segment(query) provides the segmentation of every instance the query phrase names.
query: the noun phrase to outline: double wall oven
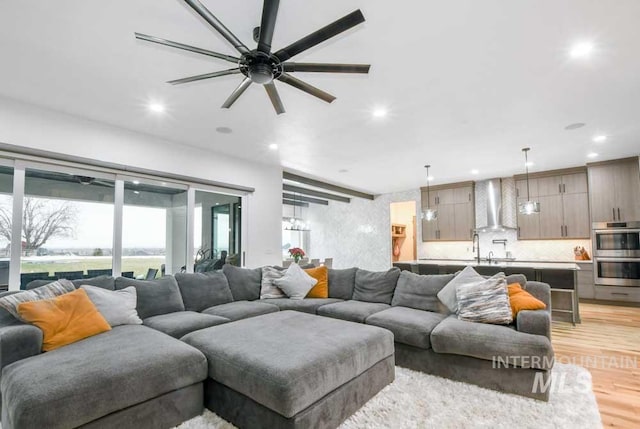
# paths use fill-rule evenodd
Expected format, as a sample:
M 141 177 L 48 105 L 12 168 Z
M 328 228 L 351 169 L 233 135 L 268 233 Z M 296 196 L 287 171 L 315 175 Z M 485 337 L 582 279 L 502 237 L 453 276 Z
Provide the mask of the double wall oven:
M 594 276 L 596 285 L 611 286 L 617 286 L 640 287 L 640 222 L 613 222 L 593 223 Z

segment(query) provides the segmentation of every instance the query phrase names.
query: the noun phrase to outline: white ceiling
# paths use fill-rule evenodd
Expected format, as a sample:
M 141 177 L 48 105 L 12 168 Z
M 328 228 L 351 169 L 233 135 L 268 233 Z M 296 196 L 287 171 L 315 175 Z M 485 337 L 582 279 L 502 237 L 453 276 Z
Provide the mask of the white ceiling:
M 137 31 L 236 56 L 234 49 L 179 0 L 132 0 L 122 1 L 74 0 L 24 0 L 0 2 L 0 94 L 62 111 L 187 144 L 273 164 L 374 193 L 414 188 L 425 184 L 424 164 L 431 163 L 434 184 L 517 174 L 523 170 L 522 147 L 531 146 L 532 171 L 583 165 L 589 152 L 598 152 L 600 160 L 640 154 L 640 0 L 454 0 L 395 2 L 387 0 L 302 1 L 282 0 L 273 45 L 280 48 L 360 7 L 368 22 L 293 59 L 297 61 L 372 63 L 370 76 L 303 74 L 295 75 L 339 97 L 331 106 L 284 84 L 277 84 L 288 113 L 277 117 L 264 91 L 254 84 L 229 111 L 218 108 L 242 79 L 237 75 L 174 87 L 164 81 L 229 68 L 229 63 L 135 40 L 133 33 Z M 246 44 L 252 46 L 251 30 L 260 23 L 261 0 L 203 0 L 204 4 Z M 584 40 L 593 42 L 597 48 L 590 59 L 570 59 L 567 52 L 573 44 Z M 169 112 L 155 116 L 145 109 L 150 100 L 166 103 Z M 389 109 L 389 117 L 374 120 L 371 113 L 378 105 Z M 591 143 L 592 136 L 602 133 L 612 136 L 605 144 Z M 565 132 L 565 125 L 584 121 L 586 128 Z M 219 134 L 216 127 L 231 127 L 233 134 Z M 275 153 L 266 146 L 277 142 L 281 148 Z

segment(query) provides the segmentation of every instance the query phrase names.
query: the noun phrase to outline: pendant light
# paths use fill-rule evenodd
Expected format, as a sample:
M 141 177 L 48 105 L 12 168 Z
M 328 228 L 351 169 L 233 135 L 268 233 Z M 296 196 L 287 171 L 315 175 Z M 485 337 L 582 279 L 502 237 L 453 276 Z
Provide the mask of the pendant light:
M 430 208 L 430 180 L 429 171 L 430 165 L 426 165 L 425 167 L 427 171 L 427 207 L 422 212 L 422 219 L 426 221 L 432 221 L 437 219 L 437 210 Z
M 525 215 L 540 214 L 540 203 L 537 201 L 533 201 L 530 199 L 529 180 L 529 173 L 528 169 L 529 165 L 528 160 L 528 152 L 531 148 L 523 148 L 522 151 L 524 152 L 525 156 L 526 181 L 527 187 L 527 199 L 525 202 L 519 203 L 519 213 Z
M 294 193 L 293 204 L 293 215 L 288 221 L 288 225 L 285 226 L 284 230 L 299 231 L 310 231 L 309 224 L 302 219 L 302 206 L 300 206 L 300 217 L 296 217 L 296 207 L 303 202 L 298 201 L 298 194 Z

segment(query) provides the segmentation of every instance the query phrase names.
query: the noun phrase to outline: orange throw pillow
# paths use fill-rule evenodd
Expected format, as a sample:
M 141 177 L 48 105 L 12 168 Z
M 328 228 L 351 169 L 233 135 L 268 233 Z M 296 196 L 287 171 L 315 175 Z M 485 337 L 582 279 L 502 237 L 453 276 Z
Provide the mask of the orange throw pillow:
M 306 298 L 328 298 L 328 268 L 325 266 L 320 266 L 320 267 L 309 269 L 303 270 L 312 277 L 317 280 L 316 285 L 310 290 L 306 296 Z
M 50 351 L 94 335 L 111 330 L 110 326 L 95 306 L 83 289 L 79 289 L 52 299 L 20 303 L 17 308 L 18 312 L 23 320 L 40 328 L 43 332 L 43 351 Z
M 510 304 L 512 311 L 513 318 L 515 319 L 519 311 L 524 310 L 538 310 L 545 309 L 546 305 L 542 302 L 523 289 L 519 283 L 508 284 L 508 289 Z

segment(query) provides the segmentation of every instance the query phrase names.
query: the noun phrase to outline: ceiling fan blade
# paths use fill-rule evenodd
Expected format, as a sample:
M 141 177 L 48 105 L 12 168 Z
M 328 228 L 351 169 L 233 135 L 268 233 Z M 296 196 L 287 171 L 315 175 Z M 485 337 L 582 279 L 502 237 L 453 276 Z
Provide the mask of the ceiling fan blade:
M 319 98 L 326 102 L 331 103 L 337 98 L 330 94 L 317 88 L 298 79 L 286 73 L 282 73 L 277 79 L 309 94 Z
M 279 6 L 279 0 L 264 0 L 263 10 L 260 31 L 260 35 L 257 50 L 266 54 L 270 54 L 271 50 L 271 45 L 278 12 Z
M 232 69 L 210 73 L 199 75 L 189 77 L 170 81 L 166 82 L 174 85 L 187 83 L 202 80 L 218 77 L 234 74 L 240 74 L 240 69 L 238 68 Z
M 135 33 L 135 37 L 138 39 L 167 46 L 192 52 L 213 57 L 235 63 L 238 63 L 240 59 L 236 57 L 231 56 L 215 52 L 199 48 L 173 41 L 139 33 Z
M 282 62 L 286 61 L 292 57 L 337 35 L 365 21 L 365 18 L 360 10 L 356 10 L 340 19 L 316 31 L 273 54 Z
M 227 99 L 221 107 L 227 109 L 231 107 L 235 102 L 247 89 L 251 84 L 252 82 L 247 76 L 236 89 L 232 93 Z
M 245 45 L 227 28 L 198 0 L 184 0 L 188 5 L 206 21 L 228 41 L 241 53 L 244 54 L 250 52 L 247 46 Z
M 275 85 L 272 80 L 272 82 L 263 85 L 272 103 L 275 110 L 278 115 L 286 112 L 285 110 Z
M 369 71 L 371 66 L 367 64 L 341 64 L 319 63 L 299 63 L 289 62 L 283 64 L 283 70 L 286 72 L 310 72 L 333 73 L 358 73 L 367 74 Z

